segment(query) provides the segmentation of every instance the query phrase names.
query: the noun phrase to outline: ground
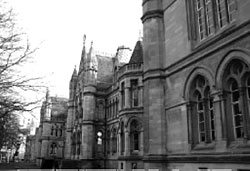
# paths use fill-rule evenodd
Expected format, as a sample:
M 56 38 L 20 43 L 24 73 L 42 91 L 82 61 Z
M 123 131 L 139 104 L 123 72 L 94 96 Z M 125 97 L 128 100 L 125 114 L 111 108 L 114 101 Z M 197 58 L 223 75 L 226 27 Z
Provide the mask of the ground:
M 0 163 L 0 170 L 13 169 L 39 169 L 39 167 L 34 164 L 36 163 L 28 162 L 11 162 L 9 163 Z

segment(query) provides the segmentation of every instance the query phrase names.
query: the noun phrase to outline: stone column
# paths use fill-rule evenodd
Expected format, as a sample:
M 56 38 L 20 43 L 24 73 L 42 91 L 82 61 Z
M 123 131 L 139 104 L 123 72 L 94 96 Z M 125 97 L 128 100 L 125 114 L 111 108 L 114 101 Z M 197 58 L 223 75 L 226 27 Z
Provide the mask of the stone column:
M 129 132 L 125 127 L 125 132 L 124 130 L 125 134 L 125 154 L 123 155 L 128 156 L 130 155 L 130 141 Z
M 122 108 L 122 99 L 121 90 L 119 93 L 119 99 L 118 110 L 119 112 Z
M 131 104 L 130 100 L 131 102 L 131 98 L 130 95 L 131 97 L 130 92 L 130 88 L 129 87 L 125 87 L 125 109 L 131 108 Z
M 143 130 L 140 131 L 140 135 L 139 139 L 140 137 L 139 141 L 140 145 L 139 143 L 139 154 L 142 155 L 143 155 L 143 147 L 144 149 L 143 142 Z
M 118 140 L 118 155 L 121 156 L 122 154 L 122 153 L 121 150 L 122 152 L 121 147 L 121 141 L 120 134 L 120 130 L 118 130 L 118 138 L 117 136 Z

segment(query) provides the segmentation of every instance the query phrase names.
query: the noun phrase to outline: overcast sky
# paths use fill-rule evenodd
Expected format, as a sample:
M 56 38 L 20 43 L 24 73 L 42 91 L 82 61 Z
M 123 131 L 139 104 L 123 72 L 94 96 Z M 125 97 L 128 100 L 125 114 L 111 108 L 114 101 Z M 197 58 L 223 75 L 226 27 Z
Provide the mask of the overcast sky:
M 10 0 L 9 2 L 17 14 L 18 21 L 28 35 L 32 46 L 41 48 L 37 52 L 35 56 L 34 62 L 24 69 L 25 72 L 34 75 L 45 76 L 52 95 L 68 97 L 68 91 L 69 81 L 75 65 L 79 66 L 82 47 L 83 35 L 86 34 L 87 38 L 87 47 L 89 47 L 91 41 L 93 40 L 94 48 L 98 50 L 114 54 L 118 46 L 123 45 L 128 46 L 133 49 L 139 36 L 139 30 L 142 30 L 142 24 L 140 19 L 142 15 L 141 0 L 61 0 Z

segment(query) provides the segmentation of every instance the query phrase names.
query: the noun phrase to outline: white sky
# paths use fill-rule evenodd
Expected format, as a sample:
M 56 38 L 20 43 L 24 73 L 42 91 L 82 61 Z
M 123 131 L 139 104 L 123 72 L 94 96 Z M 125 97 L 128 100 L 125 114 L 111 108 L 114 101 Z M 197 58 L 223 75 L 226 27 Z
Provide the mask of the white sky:
M 47 76 L 46 79 L 52 95 L 68 97 L 68 93 L 69 81 L 75 65 L 79 65 L 80 61 L 82 46 L 83 35 L 86 34 L 87 38 L 87 49 L 89 46 L 91 41 L 93 40 L 95 49 L 98 50 L 114 54 L 118 46 L 125 45 L 133 49 L 138 38 L 139 34 L 139 30 L 142 30 L 142 24 L 140 18 L 142 15 L 142 0 L 55 0 L 10 0 L 8 1 L 18 15 L 19 22 L 23 29 L 28 35 L 32 46 L 41 48 L 36 53 L 34 61 L 29 67 L 24 68 L 25 72 L 31 73 L 31 75 L 40 76 Z

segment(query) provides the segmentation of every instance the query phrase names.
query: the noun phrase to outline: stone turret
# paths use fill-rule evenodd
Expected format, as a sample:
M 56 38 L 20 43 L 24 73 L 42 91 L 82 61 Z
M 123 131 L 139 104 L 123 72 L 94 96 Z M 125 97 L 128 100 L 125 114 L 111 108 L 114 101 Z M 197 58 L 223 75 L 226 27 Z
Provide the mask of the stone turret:
M 49 94 L 49 90 L 47 87 L 46 95 L 45 99 L 46 97 L 44 104 L 43 104 L 45 109 L 44 111 L 45 113 L 44 112 L 44 116 L 43 120 L 45 121 L 49 121 L 51 118 L 51 100 L 49 96 L 51 96 Z
M 66 125 L 66 141 L 64 153 L 65 153 L 64 155 L 66 159 L 70 159 L 71 157 L 71 149 L 72 139 L 71 139 L 73 127 L 74 113 L 74 103 L 76 91 L 77 83 L 77 72 L 76 67 L 75 67 L 71 77 L 69 88 L 69 96 L 68 109 Z
M 75 67 L 71 77 L 69 88 L 69 94 L 70 92 L 69 97 L 69 98 L 71 101 L 74 97 L 76 89 L 77 83 L 77 72 L 76 67 Z
M 83 162 L 85 166 L 82 168 L 92 168 L 93 164 L 89 159 L 93 159 L 94 155 L 95 136 L 94 121 L 95 112 L 96 106 L 96 96 L 95 98 L 96 90 L 97 68 L 97 59 L 94 51 L 93 44 L 92 42 L 91 46 L 87 56 L 86 66 L 85 73 L 85 78 L 83 96 L 83 104 L 82 102 L 83 108 L 82 129 L 82 144 L 81 159 L 87 161 Z

